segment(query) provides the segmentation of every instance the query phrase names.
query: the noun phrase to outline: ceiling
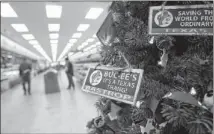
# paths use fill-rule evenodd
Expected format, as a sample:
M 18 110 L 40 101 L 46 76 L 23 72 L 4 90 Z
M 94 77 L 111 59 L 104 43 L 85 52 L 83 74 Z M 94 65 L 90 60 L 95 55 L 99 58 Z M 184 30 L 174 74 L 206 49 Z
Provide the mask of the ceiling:
M 81 24 L 90 24 L 90 27 L 86 31 L 82 32 L 82 36 L 78 40 L 71 48 L 71 51 L 76 51 L 78 46 L 80 45 L 95 34 L 103 22 L 107 15 L 109 5 L 112 3 L 108 2 L 57 2 L 53 3 L 62 6 L 62 13 L 60 18 L 47 18 L 46 13 L 45 7 L 48 2 L 9 2 L 10 6 L 11 6 L 18 16 L 17 18 L 7 18 L 1 17 L 1 33 L 29 50 L 39 55 L 41 55 L 29 42 L 22 37 L 22 33 L 15 30 L 10 24 L 25 24 L 29 30 L 29 32 L 26 32 L 32 34 L 39 43 L 49 57 L 52 59 L 52 55 L 49 35 L 48 24 L 52 23 L 56 23 L 60 24 L 60 28 L 59 32 L 53 32 L 59 34 L 58 42 L 57 55 L 57 59 L 64 49 L 71 38 L 73 34 L 77 32 L 77 27 Z M 85 17 L 90 8 L 94 8 L 92 7 L 99 8 L 103 8 L 104 10 L 100 16 L 96 20 L 90 19 L 85 19 Z M 96 37 L 93 43 L 89 43 L 87 47 L 99 41 Z

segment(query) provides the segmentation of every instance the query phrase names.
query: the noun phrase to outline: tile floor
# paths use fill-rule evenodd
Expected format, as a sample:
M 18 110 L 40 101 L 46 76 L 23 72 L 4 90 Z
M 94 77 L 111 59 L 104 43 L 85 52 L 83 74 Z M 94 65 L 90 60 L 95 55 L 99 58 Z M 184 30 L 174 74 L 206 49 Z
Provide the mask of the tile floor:
M 61 92 L 47 95 L 45 94 L 43 74 L 35 77 L 32 81 L 32 96 L 24 96 L 22 88 L 20 85 L 8 91 L 4 92 L 1 96 L 1 133 L 86 133 L 86 125 L 89 120 L 97 115 L 96 109 L 94 105 L 98 97 L 94 95 L 86 93 L 81 91 L 81 85 L 75 84 L 77 85 L 75 90 L 70 90 L 70 91 L 66 89 L 67 85 L 67 79 L 65 74 L 63 70 L 59 76 L 59 80 Z

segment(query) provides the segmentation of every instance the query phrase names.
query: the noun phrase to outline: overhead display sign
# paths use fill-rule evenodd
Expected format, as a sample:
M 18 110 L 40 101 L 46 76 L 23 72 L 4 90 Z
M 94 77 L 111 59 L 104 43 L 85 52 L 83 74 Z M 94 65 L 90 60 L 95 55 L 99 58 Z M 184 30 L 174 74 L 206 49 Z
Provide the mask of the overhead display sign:
M 111 44 L 114 40 L 116 36 L 116 33 L 114 25 L 113 27 L 114 19 L 112 13 L 113 12 L 109 12 L 109 13 L 105 19 L 103 23 L 96 34 L 101 43 L 105 45 Z
M 83 84 L 82 89 L 83 91 L 98 95 L 112 99 L 126 103 L 134 105 L 136 101 L 137 96 L 140 86 L 142 80 L 143 70 L 139 69 L 132 69 L 130 73 L 128 70 L 118 71 L 119 68 L 113 68 L 99 67 L 99 69 L 89 68 L 87 75 Z
M 189 5 L 187 6 L 164 6 L 164 9 L 162 9 L 162 6 L 154 6 L 150 7 L 149 18 L 149 34 L 154 35 L 166 34 L 169 35 L 196 35 L 194 34 L 201 35 L 213 35 L 213 5 Z

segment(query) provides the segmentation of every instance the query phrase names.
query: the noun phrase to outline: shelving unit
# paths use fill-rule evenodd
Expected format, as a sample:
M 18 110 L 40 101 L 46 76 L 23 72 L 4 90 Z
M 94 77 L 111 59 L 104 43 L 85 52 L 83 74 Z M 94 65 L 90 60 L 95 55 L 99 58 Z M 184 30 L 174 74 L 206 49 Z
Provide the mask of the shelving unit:
M 99 63 L 96 62 L 94 63 L 84 63 L 74 64 L 74 67 L 76 71 L 76 74 L 75 74 L 78 78 L 79 83 L 82 84 L 83 84 L 85 78 L 87 74 L 89 67 L 94 67 Z

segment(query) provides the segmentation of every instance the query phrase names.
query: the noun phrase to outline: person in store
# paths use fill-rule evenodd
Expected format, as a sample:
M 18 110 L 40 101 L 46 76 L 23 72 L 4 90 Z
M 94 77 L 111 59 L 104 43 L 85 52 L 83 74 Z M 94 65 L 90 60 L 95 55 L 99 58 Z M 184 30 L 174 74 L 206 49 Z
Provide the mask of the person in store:
M 72 86 L 74 90 L 75 88 L 75 87 L 73 79 L 74 72 L 73 71 L 73 65 L 69 59 L 68 58 L 67 56 L 65 59 L 66 63 L 66 67 L 65 65 L 66 69 L 65 67 L 66 72 L 68 79 L 69 84 L 67 89 L 71 89 L 71 85 Z
M 26 95 L 26 86 L 25 86 L 27 82 L 28 88 L 28 94 L 31 95 L 31 75 L 32 65 L 28 62 L 26 58 L 25 57 L 23 63 L 20 64 L 19 71 L 20 76 L 22 80 L 23 89 L 24 91 L 24 95 Z

